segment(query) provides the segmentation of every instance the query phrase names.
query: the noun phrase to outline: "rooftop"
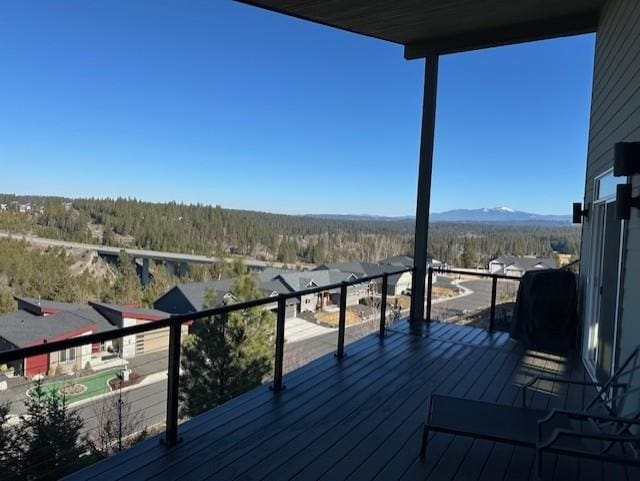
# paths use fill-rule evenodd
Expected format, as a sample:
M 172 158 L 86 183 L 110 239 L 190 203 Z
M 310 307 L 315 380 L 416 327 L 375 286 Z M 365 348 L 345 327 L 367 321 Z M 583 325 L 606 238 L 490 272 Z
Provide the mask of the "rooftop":
M 178 479 L 182 480 L 231 479 L 422 480 L 500 479 L 513 480 L 531 479 L 534 456 L 532 450 L 436 433 L 431 441 L 426 463 L 419 460 L 420 433 L 430 394 L 439 393 L 512 405 L 520 402 L 520 385 L 538 374 L 582 380 L 587 378 L 581 364 L 565 358 L 524 350 L 504 333 L 491 334 L 481 329 L 434 322 L 419 332 L 409 332 L 408 323 L 401 322 L 390 329 L 383 343 L 373 334 L 346 346 L 347 357 L 338 361 L 331 353 L 285 376 L 286 389 L 276 394 L 264 385 L 182 424 L 180 428 L 181 442 L 173 448 L 166 448 L 155 437 L 75 474 L 69 479 Z M 594 461 L 560 457 L 545 464 L 545 479 L 580 480 L 620 479 L 614 467 Z M 564 407 L 579 409 L 588 388 L 547 383 L 534 394 L 532 405 L 539 408 Z
M 96 332 L 113 328 L 104 318 L 90 308 L 86 306 L 87 311 L 78 311 L 74 312 L 64 311 L 48 316 L 35 315 L 27 311 L 21 310 L 0 316 L 0 336 L 14 345 L 20 347 L 41 343 L 43 339 L 52 340 L 80 330 L 92 330 Z M 90 310 L 95 316 L 91 315 Z
M 161 310 L 143 308 L 132 306 L 114 304 L 97 302 L 90 302 L 91 306 L 99 311 L 106 310 L 117 314 L 123 317 L 126 317 L 144 320 L 154 320 L 165 319 L 171 315 Z
M 87 308 L 86 304 L 73 303 L 53 301 L 49 300 L 24 296 L 13 296 L 18 303 L 20 309 L 24 309 L 37 315 L 52 314 L 62 310 L 73 311 Z

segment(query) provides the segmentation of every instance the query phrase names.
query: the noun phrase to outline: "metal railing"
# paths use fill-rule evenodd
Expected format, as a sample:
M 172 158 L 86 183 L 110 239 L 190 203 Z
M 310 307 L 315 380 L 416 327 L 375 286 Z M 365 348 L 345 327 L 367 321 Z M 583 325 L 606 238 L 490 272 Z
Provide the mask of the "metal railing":
M 489 322 L 488 331 L 495 332 L 496 308 L 496 299 L 498 280 L 514 281 L 519 282 L 521 277 L 509 276 L 501 274 L 478 272 L 445 268 L 438 268 L 428 267 L 427 292 L 427 305 L 425 318 L 430 321 L 431 320 L 433 289 L 433 274 L 451 274 L 460 275 L 483 278 L 490 278 L 492 282 L 490 301 Z
M 140 334 L 169 327 L 167 405 L 165 436 L 163 443 L 169 446 L 175 445 L 179 440 L 178 424 L 179 418 L 179 385 L 182 325 L 189 322 L 196 322 L 200 319 L 229 314 L 236 311 L 265 306 L 274 302 L 274 297 L 268 297 L 185 314 L 173 315 L 161 320 L 53 342 L 43 340 L 42 344 L 0 352 L 0 365 L 10 363 L 43 354 L 49 354 L 67 349 L 115 340 L 131 335 Z M 286 301 L 293 298 L 339 289 L 340 293 L 338 335 L 336 357 L 341 360 L 345 355 L 346 306 L 347 287 L 382 279 L 381 308 L 378 333 L 381 338 L 385 336 L 387 291 L 389 277 L 415 271 L 413 267 L 357 279 L 278 295 L 275 340 L 274 372 L 272 390 L 277 393 L 284 388 L 283 379 L 283 370 L 285 335 Z

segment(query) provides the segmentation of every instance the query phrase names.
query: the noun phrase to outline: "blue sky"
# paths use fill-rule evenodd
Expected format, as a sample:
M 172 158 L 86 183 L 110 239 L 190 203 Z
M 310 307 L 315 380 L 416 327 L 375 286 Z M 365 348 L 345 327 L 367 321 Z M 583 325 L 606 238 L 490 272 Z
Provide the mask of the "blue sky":
M 390 215 L 414 214 L 423 74 L 423 61 L 404 61 L 400 46 L 281 16 L 229 1 L 192 1 L 168 0 L 89 2 L 85 0 L 23 1 L 3 4 L 0 20 L 0 192 L 31 193 L 73 196 L 127 196 L 156 201 L 174 200 L 289 213 L 366 213 Z M 445 56 L 440 64 L 432 211 L 504 205 L 538 213 L 570 213 L 570 204 L 583 198 L 594 41 L 593 35 Z

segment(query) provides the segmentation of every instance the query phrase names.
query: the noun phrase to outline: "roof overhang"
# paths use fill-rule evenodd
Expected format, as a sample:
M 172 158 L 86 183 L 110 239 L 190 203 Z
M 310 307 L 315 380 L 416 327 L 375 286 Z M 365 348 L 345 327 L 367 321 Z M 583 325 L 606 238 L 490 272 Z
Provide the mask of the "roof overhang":
M 403 45 L 405 58 L 410 59 L 421 58 L 431 54 L 445 54 L 531 41 L 593 32 L 597 29 L 599 13 L 606 0 L 375 0 L 235 0 L 240 2 L 298 18 Z

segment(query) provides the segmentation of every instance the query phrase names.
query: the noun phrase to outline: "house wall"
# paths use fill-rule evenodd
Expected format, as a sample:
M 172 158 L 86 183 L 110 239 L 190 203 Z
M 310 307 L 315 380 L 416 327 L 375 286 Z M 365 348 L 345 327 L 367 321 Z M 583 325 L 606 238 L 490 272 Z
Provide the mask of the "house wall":
M 122 356 L 125 357 L 132 357 L 139 354 L 157 352 L 167 350 L 169 345 L 169 335 L 170 329 L 166 327 L 126 337 L 133 338 L 134 344 L 133 354 Z M 153 321 L 124 317 L 124 321 L 125 325 L 137 325 L 146 324 Z M 183 339 L 188 335 L 189 327 L 186 323 L 181 325 L 181 335 Z
M 154 303 L 154 308 L 169 313 L 176 314 L 180 314 L 195 311 L 194 307 L 190 304 L 177 288 L 173 288 Z
M 390 283 L 386 294 L 395 295 L 400 295 L 404 292 L 411 288 L 412 280 L 412 275 L 409 271 L 405 273 L 401 274 L 397 281 L 393 287 Z
M 523 276 L 525 271 L 516 267 L 511 266 L 513 267 L 508 267 L 504 269 L 504 274 L 510 276 L 517 277 L 521 277 Z
M 60 352 L 53 352 L 48 355 L 48 368 L 46 368 L 45 373 L 51 372 L 64 374 L 77 371 L 83 369 L 87 363 L 91 361 L 91 344 L 75 347 L 75 360 L 71 362 L 59 363 Z M 33 366 L 28 359 L 27 366 L 27 375 L 33 375 L 32 370 Z M 89 330 L 77 336 L 69 336 L 72 337 L 80 337 L 80 336 L 92 334 L 93 330 Z M 61 337 L 55 340 L 65 339 L 67 337 Z
M 46 375 L 48 371 L 49 361 L 49 354 L 42 354 L 40 355 L 34 356 L 24 359 L 24 372 L 27 377 L 31 377 L 39 375 Z
M 613 145 L 620 141 L 640 141 L 640 3 L 636 0 L 609 0 L 601 15 L 597 35 L 595 58 L 585 193 L 585 205 L 590 207 L 594 197 L 594 178 L 613 166 Z M 640 210 L 632 209 L 631 219 L 624 228 L 626 240 L 623 246 L 619 319 L 617 337 L 617 362 L 625 358 L 640 342 L 640 298 L 637 294 L 640 281 Z M 591 233 L 592 225 L 587 219 L 583 224 L 583 239 L 581 251 L 581 293 L 584 294 L 590 266 L 587 261 L 590 256 L 593 237 Z M 633 178 L 634 194 L 640 194 L 640 175 Z M 582 294 L 581 308 L 584 313 L 586 299 Z M 625 182 L 625 178 L 620 178 L 619 183 Z
M 318 294 L 310 294 L 306 295 L 302 295 L 300 299 L 300 312 L 310 311 L 315 313 L 318 302 Z
M 504 264 L 498 262 L 492 261 L 490 261 L 489 266 L 489 271 L 490 273 L 494 273 L 499 271 L 504 268 Z

